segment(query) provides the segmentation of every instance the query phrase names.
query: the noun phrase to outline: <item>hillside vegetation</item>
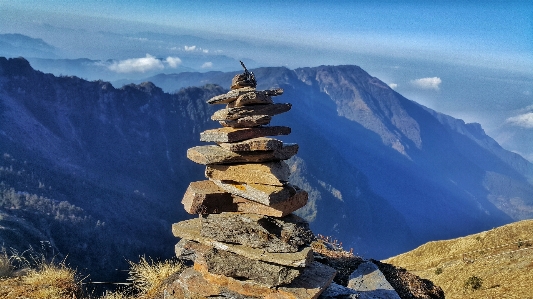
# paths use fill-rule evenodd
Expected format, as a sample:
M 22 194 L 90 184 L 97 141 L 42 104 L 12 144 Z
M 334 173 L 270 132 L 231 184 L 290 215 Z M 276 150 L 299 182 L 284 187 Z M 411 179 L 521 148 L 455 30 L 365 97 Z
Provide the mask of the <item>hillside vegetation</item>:
M 384 262 L 405 268 L 409 271 L 423 278 L 430 280 L 443 289 L 447 298 L 519 298 L 524 299 L 533 298 L 533 289 L 531 285 L 533 278 L 533 220 L 524 220 L 473 235 L 450 240 L 430 242 L 406 253 L 384 260 Z

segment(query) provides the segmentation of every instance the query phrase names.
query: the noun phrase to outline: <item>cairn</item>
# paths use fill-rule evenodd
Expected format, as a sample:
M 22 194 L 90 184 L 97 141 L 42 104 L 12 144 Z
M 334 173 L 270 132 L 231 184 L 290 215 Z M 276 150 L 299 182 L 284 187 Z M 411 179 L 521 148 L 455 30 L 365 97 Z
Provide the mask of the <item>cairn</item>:
M 283 93 L 283 89 L 256 90 L 257 83 L 254 75 L 241 63 L 245 72 L 234 76 L 230 92 L 209 99 L 208 104 L 226 104 L 226 108 L 216 111 L 211 118 L 223 127 L 201 132 L 199 140 L 218 144 L 193 147 L 187 151 L 187 157 L 197 163 L 206 165 L 205 175 L 208 180 L 191 182 L 182 200 L 185 210 L 191 214 L 200 214 L 199 218 L 173 224 L 172 233 L 181 239 L 175 248 L 177 257 L 193 265 L 182 272 L 165 290 L 165 298 L 294 298 L 316 298 L 330 285 L 336 270 L 314 261 L 311 243 L 315 238 L 306 221 L 292 213 L 306 204 L 308 199 L 307 192 L 289 183 L 290 168 L 285 161 L 298 152 L 298 144 L 285 144 L 281 141 L 267 136 L 289 135 L 292 129 L 284 126 L 268 126 L 273 116 L 289 111 L 292 104 L 273 102 L 272 98 Z

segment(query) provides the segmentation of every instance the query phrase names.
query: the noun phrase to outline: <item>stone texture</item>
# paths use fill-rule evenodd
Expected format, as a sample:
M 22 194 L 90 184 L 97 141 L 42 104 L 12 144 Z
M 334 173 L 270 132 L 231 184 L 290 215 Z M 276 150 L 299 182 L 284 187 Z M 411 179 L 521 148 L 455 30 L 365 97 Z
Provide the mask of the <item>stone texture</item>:
M 273 104 L 272 98 L 271 94 L 272 94 L 270 90 L 263 91 L 255 91 L 240 95 L 234 102 L 228 103 L 227 108 L 241 107 L 244 106 L 260 104 Z
M 186 191 L 182 200 L 182 203 L 186 212 L 190 214 L 200 214 L 219 213 L 226 210 L 235 210 L 238 208 L 234 205 L 232 196 L 220 188 L 210 181 L 199 181 L 190 183 Z
M 227 150 L 217 145 L 198 146 L 188 149 L 187 153 L 187 157 L 194 162 L 205 165 L 210 164 L 250 163 L 258 163 L 272 161 L 285 160 L 289 159 L 297 153 L 299 145 L 293 144 L 283 146 L 281 149 L 270 151 L 238 152 Z
M 218 144 L 223 148 L 234 152 L 253 151 L 269 151 L 278 150 L 283 147 L 283 142 L 279 140 L 273 138 L 263 137 L 259 137 L 238 142 L 230 143 L 222 143 Z
M 206 102 L 209 104 L 226 104 L 234 101 L 240 96 L 247 93 L 255 91 L 255 88 L 249 87 L 246 87 L 238 89 L 230 90 L 228 93 L 220 95 L 213 97 Z
M 289 127 L 279 126 L 272 126 L 270 127 L 239 128 L 233 128 L 227 127 L 215 129 L 207 130 L 200 133 L 200 141 L 209 142 L 235 142 L 253 138 L 269 136 L 286 135 L 290 134 L 291 130 Z
M 194 251 L 194 262 L 202 265 L 207 269 L 209 273 L 222 275 L 235 278 L 252 280 L 259 283 L 272 287 L 290 283 L 301 274 L 302 268 L 290 267 L 247 258 L 228 251 L 216 249 L 216 248 L 193 241 L 188 241 L 182 247 L 188 251 Z
M 331 283 L 329 287 L 323 291 L 321 295 L 317 298 L 322 299 L 358 299 L 360 298 L 358 293 L 354 290 L 335 283 Z
M 287 184 L 283 186 L 275 186 L 258 184 L 248 183 L 242 183 L 227 181 L 213 180 L 214 183 L 222 189 L 235 195 L 266 205 L 270 206 L 284 201 L 295 195 L 299 189 L 293 185 Z
M 278 103 L 276 104 L 272 104 L 256 105 L 222 109 L 215 112 L 211 117 L 212 120 L 216 121 L 235 120 L 240 118 L 253 116 L 264 115 L 272 116 L 286 112 L 291 109 L 292 105 L 288 103 Z
M 274 162 L 238 164 L 227 164 L 207 165 L 205 172 L 205 176 L 210 179 L 217 180 L 229 180 L 242 183 L 252 183 L 279 186 L 283 186 L 288 181 L 290 173 L 289 166 L 283 161 L 276 161 Z
M 297 190 L 296 194 L 286 200 L 270 206 L 264 205 L 229 193 L 220 188 L 211 181 L 206 181 L 192 182 L 185 193 L 182 202 L 186 211 L 190 214 L 210 214 L 226 212 L 236 212 L 251 213 L 275 217 L 283 217 L 301 208 L 306 205 L 308 198 L 307 192 L 303 190 Z
M 359 298 L 366 299 L 376 298 L 391 299 L 401 299 L 397 293 L 387 280 L 383 274 L 375 264 L 368 260 L 367 262 L 360 264 L 358 268 L 350 275 L 348 287 L 358 292 Z
M 311 247 L 302 247 L 297 252 L 291 253 L 270 253 L 265 250 L 252 248 L 238 244 L 232 244 L 218 241 L 208 238 L 202 236 L 200 231 L 201 229 L 201 219 L 199 218 L 188 220 L 172 224 L 172 231 L 174 236 L 185 239 L 191 240 L 223 250 L 229 251 L 251 259 L 263 261 L 280 265 L 295 267 L 307 267 L 313 260 L 313 253 Z
M 281 253 L 298 252 L 301 246 L 309 246 L 315 238 L 306 221 L 295 215 L 290 215 L 282 218 L 278 218 L 255 214 L 231 213 L 223 213 L 221 214 L 211 214 L 201 218 L 201 235 L 206 238 L 227 243 L 239 244 L 253 248 L 266 250 L 268 252 L 276 252 Z
M 218 121 L 223 127 L 242 128 L 255 127 L 269 124 L 272 118 L 272 116 L 266 115 L 256 115 L 252 116 L 248 116 L 244 117 L 233 120 Z

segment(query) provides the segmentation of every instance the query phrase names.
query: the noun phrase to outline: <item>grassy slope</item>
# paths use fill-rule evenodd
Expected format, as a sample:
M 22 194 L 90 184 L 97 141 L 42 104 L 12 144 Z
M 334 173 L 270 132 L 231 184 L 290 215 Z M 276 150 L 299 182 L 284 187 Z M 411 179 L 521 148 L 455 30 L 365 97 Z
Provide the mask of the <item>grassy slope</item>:
M 450 240 L 429 242 L 409 252 L 384 260 L 384 262 L 405 268 L 409 271 L 419 276 L 430 280 L 443 289 L 447 298 L 519 298 L 524 299 L 533 298 L 533 287 L 531 283 L 533 279 L 533 220 L 524 220 L 473 235 Z M 481 278 L 482 284 L 479 289 L 465 288 L 465 283 L 472 275 Z

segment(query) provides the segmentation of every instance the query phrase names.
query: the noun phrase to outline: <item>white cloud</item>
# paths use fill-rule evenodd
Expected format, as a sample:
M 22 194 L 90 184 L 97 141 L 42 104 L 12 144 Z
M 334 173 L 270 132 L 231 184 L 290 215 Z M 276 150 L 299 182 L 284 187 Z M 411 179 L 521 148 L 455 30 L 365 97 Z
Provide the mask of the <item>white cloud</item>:
M 430 89 L 439 90 L 439 86 L 442 82 L 442 80 L 438 77 L 429 77 L 427 78 L 421 78 L 413 80 L 410 81 L 410 83 L 419 88 L 424 89 Z
M 185 51 L 194 51 L 196 50 L 196 46 L 194 45 L 192 46 L 184 46 Z
M 180 65 L 182 61 L 181 60 L 179 57 L 169 57 L 171 56 L 167 57 L 165 61 L 166 61 L 170 68 L 175 68 L 179 65 Z
M 530 113 L 527 113 L 508 118 L 505 123 L 508 123 L 512 125 L 527 128 L 533 128 L 533 112 L 528 112 Z
M 207 49 L 203 49 L 202 51 L 203 53 L 207 53 L 210 51 Z
M 399 85 L 395 83 L 391 83 L 387 85 L 392 89 L 396 89 L 398 86 Z
M 211 62 L 206 62 L 200 67 L 203 68 L 211 68 L 213 67 L 213 63 Z
M 148 71 L 159 70 L 165 69 L 163 63 L 158 59 L 146 53 L 146 57 L 142 58 L 136 58 L 121 60 L 117 62 L 113 62 L 108 68 L 112 71 L 119 73 L 146 72 Z

